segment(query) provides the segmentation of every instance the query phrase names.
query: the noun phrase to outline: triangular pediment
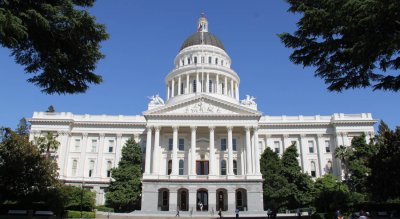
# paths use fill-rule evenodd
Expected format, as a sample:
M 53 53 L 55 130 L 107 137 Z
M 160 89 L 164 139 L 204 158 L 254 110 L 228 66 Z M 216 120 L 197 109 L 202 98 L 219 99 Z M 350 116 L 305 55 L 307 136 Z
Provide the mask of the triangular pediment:
M 172 103 L 167 103 L 166 105 L 144 112 L 144 115 L 177 115 L 181 116 L 200 115 L 225 115 L 238 116 L 242 115 L 253 116 L 261 116 L 261 113 L 255 110 L 233 103 L 213 97 L 206 95 L 198 95 L 198 96 L 186 99 L 178 102 Z

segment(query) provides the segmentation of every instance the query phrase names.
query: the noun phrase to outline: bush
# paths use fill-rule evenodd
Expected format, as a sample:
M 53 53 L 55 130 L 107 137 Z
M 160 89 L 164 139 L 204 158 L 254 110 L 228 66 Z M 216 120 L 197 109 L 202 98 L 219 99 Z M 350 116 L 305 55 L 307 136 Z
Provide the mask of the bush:
M 107 212 L 114 212 L 114 209 L 112 208 L 107 207 L 103 205 L 99 206 L 96 206 L 96 208 L 98 211 Z
M 67 211 L 66 216 L 68 218 L 81 218 L 81 212 L 79 211 Z M 96 218 L 96 216 L 95 212 L 93 212 L 83 211 L 83 218 Z

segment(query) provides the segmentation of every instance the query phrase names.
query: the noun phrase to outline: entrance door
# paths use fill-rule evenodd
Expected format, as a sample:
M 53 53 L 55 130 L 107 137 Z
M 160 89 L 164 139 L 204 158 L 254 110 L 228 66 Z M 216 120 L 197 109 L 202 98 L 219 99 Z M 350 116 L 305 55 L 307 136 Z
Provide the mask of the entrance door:
M 209 171 L 209 161 L 205 161 L 201 160 L 203 161 L 196 161 L 197 176 L 198 175 L 208 175 Z
M 187 201 L 187 192 L 185 191 L 181 191 L 180 198 L 180 210 L 182 211 L 186 211 L 188 210 Z
M 203 210 L 201 211 L 208 211 L 208 191 L 202 190 L 197 192 L 197 210 L 199 211 Z
M 219 192 L 218 193 L 218 210 L 221 209 L 223 211 L 225 211 L 224 206 L 224 193 L 225 192 L 221 191 Z

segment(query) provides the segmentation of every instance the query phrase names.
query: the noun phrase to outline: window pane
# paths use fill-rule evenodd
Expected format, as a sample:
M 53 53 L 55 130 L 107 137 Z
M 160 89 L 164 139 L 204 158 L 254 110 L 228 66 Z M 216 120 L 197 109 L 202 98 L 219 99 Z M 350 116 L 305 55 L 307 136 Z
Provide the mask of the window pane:
M 179 139 L 179 149 L 180 151 L 184 151 L 184 139 Z
M 226 139 L 224 138 L 222 139 L 221 140 L 221 151 L 226 151 Z
M 325 149 L 327 153 L 330 153 L 330 142 L 329 141 L 325 141 Z
M 233 151 L 237 151 L 237 143 L 236 139 L 232 139 L 232 147 Z
M 173 140 L 174 139 L 170 138 L 168 140 L 168 150 L 170 150 L 170 152 L 173 148 Z
M 226 175 L 226 162 L 227 161 L 223 160 L 221 162 L 221 175 Z

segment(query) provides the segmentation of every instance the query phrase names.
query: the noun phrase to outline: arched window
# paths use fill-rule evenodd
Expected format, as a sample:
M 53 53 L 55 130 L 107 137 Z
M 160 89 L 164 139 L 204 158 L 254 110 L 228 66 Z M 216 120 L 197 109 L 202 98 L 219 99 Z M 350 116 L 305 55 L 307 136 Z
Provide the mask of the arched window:
M 243 206 L 243 196 L 241 191 L 240 190 L 236 192 L 236 198 L 237 206 L 241 206 L 239 207 Z
M 184 66 L 184 59 L 182 59 L 181 62 L 181 66 Z
M 110 161 L 108 161 L 107 164 L 107 177 L 111 177 L 112 162 Z
M 91 177 L 92 177 L 92 176 L 94 172 L 94 167 L 95 161 L 93 160 L 92 159 L 89 163 L 89 169 L 88 176 Z
M 184 160 L 179 160 L 179 175 L 184 175 Z
M 212 57 L 208 57 L 208 63 L 211 64 L 212 62 Z
M 169 196 L 168 198 L 169 194 L 168 196 L 168 191 L 163 191 L 162 196 L 162 205 L 164 206 L 168 206 L 168 202 Z
M 237 161 L 235 160 L 233 160 L 233 169 L 234 175 L 237 175 Z
M 193 93 L 197 92 L 197 87 L 196 80 L 193 80 L 193 84 L 192 82 L 193 86 Z
M 314 161 L 311 161 L 311 175 L 312 177 L 316 177 L 316 166 Z
M 187 58 L 188 65 L 189 63 L 190 65 L 191 60 L 190 62 L 190 58 Z
M 212 80 L 209 80 L 209 93 L 212 93 L 212 88 L 213 84 Z
M 221 174 L 220 172 L 221 175 L 226 175 L 226 160 L 221 160 L 221 166 L 220 170 Z
M 76 176 L 77 170 L 77 160 L 73 160 L 72 165 L 72 176 Z
M 223 83 L 221 83 L 221 90 L 222 92 L 220 93 L 224 94 L 225 90 L 225 84 Z
M 170 175 L 172 171 L 172 160 L 169 160 L 168 163 L 168 171 L 167 169 L 168 173 L 166 174 Z
M 197 64 L 197 57 L 194 57 L 194 64 Z
M 215 58 L 215 63 L 217 66 L 218 62 L 218 58 Z

